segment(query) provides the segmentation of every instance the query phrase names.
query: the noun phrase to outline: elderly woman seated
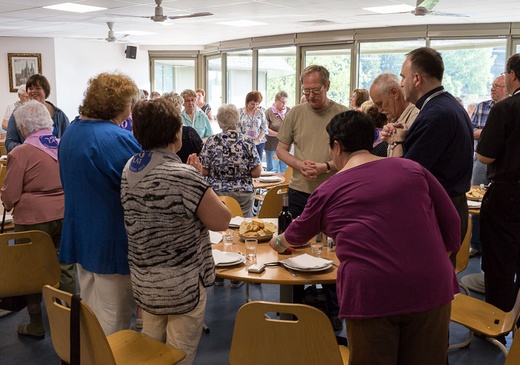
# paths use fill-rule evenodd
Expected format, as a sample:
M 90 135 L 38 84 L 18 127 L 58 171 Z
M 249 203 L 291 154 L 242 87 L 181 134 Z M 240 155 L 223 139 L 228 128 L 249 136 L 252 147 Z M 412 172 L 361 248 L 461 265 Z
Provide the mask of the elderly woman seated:
M 224 104 L 218 110 L 218 123 L 223 132 L 212 136 L 208 138 L 200 156 L 204 175 L 208 176 L 208 180 L 218 195 L 232 196 L 240 203 L 244 217 L 250 217 L 253 201 L 253 177 L 259 177 L 262 169 L 261 162 L 253 140 L 237 131 L 237 126 L 239 118 L 239 111 L 233 104 Z
M 6 209 L 10 210 L 14 208 L 14 231 L 38 230 L 46 232 L 52 238 L 57 252 L 59 251 L 64 213 L 64 194 L 61 182 L 57 155 L 58 147 L 58 140 L 52 133 L 53 121 L 46 106 L 37 100 L 31 100 L 20 106 L 13 112 L 16 122 L 16 126 L 24 138 L 24 142 L 9 153 L 7 160 L 7 172 L 1 191 L 1 197 Z M 36 339 L 42 339 L 46 336 L 41 309 L 41 293 L 26 296 L 30 323 L 19 327 L 18 334 Z M 74 293 L 76 288 L 75 267 L 71 264 L 61 264 L 62 273 L 60 283 L 60 289 Z

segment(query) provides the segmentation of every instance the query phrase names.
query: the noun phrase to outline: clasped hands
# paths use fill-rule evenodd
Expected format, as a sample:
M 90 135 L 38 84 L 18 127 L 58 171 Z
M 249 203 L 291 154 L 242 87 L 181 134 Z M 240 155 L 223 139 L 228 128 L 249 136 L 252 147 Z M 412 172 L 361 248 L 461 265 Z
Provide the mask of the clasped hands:
M 393 123 L 387 123 L 383 128 L 381 132 L 381 139 L 386 142 L 390 145 L 394 142 L 401 142 L 405 140 L 406 135 L 408 128 L 399 122 L 395 122 Z
M 202 165 L 200 160 L 196 153 L 193 153 L 189 155 L 187 159 L 186 164 L 190 165 L 197 169 L 201 174 L 202 172 Z
M 306 161 L 301 161 L 299 165 L 300 167 L 300 171 L 303 177 L 307 180 L 315 180 L 319 174 L 318 169 L 318 165 L 316 162 L 309 160 L 304 160 Z

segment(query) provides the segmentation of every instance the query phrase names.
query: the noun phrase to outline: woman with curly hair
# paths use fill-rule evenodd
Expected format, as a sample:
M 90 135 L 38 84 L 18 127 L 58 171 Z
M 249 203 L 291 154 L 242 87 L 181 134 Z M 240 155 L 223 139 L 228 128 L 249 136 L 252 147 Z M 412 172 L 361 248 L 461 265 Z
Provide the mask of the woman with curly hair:
M 79 108 L 80 116 L 75 119 L 61 140 L 59 148 L 60 173 L 65 196 L 65 210 L 60 253 L 61 261 L 77 264 L 78 281 L 83 299 L 94 311 L 107 335 L 130 327 L 132 314 L 135 307 L 132 292 L 128 259 L 128 241 L 124 225 L 123 210 L 120 198 L 120 185 L 123 168 L 127 160 L 141 150 L 139 143 L 130 132 L 120 127 L 121 122 L 128 118 L 132 105 L 137 100 L 138 88 L 129 77 L 121 74 L 102 73 L 90 80 L 82 104 Z

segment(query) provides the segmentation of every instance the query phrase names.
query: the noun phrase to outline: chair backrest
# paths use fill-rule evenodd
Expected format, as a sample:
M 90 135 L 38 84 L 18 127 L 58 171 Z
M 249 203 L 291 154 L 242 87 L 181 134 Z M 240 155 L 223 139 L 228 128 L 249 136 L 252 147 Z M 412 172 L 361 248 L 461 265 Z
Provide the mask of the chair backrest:
M 22 295 L 38 293 L 42 293 L 42 287 L 47 284 L 54 286 L 59 286 L 61 271 L 53 241 L 49 235 L 41 231 L 25 231 L 0 234 L 0 297 Z
M 5 179 L 6 173 L 6 165 L 0 164 L 0 187 L 2 186 Z
M 72 294 L 60 290 L 47 285 L 43 289 L 43 295 L 49 320 L 51 336 L 54 348 L 57 354 L 62 361 L 66 363 L 70 363 L 70 323 Z M 80 346 L 81 364 L 92 364 L 115 365 L 115 360 L 111 349 L 104 332 L 97 318 L 90 308 L 84 303 L 80 301 Z
M 510 348 L 505 361 L 504 365 L 516 365 L 520 364 L 520 333 L 519 333 L 513 337 L 513 341 Z
M 458 252 L 456 256 L 456 265 L 455 269 L 457 274 L 465 270 L 469 262 L 469 254 L 471 237 L 472 229 L 472 220 L 469 216 L 467 230 L 462 243 Z
M 337 341 L 331 323 L 324 313 L 313 307 L 301 304 L 275 303 L 260 301 L 253 301 L 242 306 L 239 310 L 236 317 L 230 352 L 230 365 L 243 364 L 253 365 L 268 364 L 297 364 L 301 365 L 320 364 L 343 364 Z M 296 316 L 296 320 L 284 320 L 269 318 L 266 314 L 275 315 L 277 313 L 286 313 Z
M 507 312 L 505 317 L 503 326 L 501 326 L 505 329 L 503 330 L 508 332 L 514 329 L 515 326 L 520 317 L 520 289 L 517 294 L 516 300 L 512 310 L 509 312 Z
M 232 197 L 226 196 L 218 196 L 221 200 L 228 208 L 231 212 L 233 217 L 240 216 L 238 217 L 243 217 L 243 213 L 240 205 L 237 200 Z
M 293 174 L 293 168 L 291 166 L 287 166 L 287 168 L 284 174 L 285 184 L 289 184 Z
M 283 195 L 287 193 L 288 184 L 282 184 L 274 187 L 269 190 L 266 194 L 262 203 L 258 216 L 260 218 L 277 218 L 279 214 L 282 209 L 282 201 Z

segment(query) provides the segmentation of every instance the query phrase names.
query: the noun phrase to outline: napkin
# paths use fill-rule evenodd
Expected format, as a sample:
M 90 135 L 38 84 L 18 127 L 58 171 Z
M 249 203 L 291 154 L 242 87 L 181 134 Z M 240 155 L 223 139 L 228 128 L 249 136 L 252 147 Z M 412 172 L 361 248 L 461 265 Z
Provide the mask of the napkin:
M 234 226 L 239 227 L 241 223 L 245 220 L 243 217 L 237 216 L 235 217 L 234 217 L 230 220 L 229 225 L 230 227 Z
M 481 206 L 481 202 L 473 201 L 469 200 L 467 201 L 468 207 L 469 208 L 480 208 Z
M 275 172 L 273 171 L 266 171 L 264 170 L 262 171 L 260 176 L 270 176 L 275 175 Z
M 213 244 L 218 244 L 222 239 L 222 234 L 219 232 L 211 231 L 210 229 L 209 233 L 210 237 L 210 242 Z
M 212 252 L 213 258 L 216 266 L 217 265 L 224 263 L 231 263 L 239 261 L 239 260 L 236 253 L 231 253 L 232 255 L 228 254 L 230 253 L 223 252 L 217 249 L 213 249 Z
M 307 269 L 320 268 L 333 263 L 333 261 L 320 258 L 312 256 L 308 254 L 303 254 L 298 256 L 286 259 L 280 262 L 286 263 L 290 266 L 292 266 L 296 268 Z
M 277 182 L 285 180 L 281 177 L 277 176 L 262 176 L 257 179 L 261 182 Z

